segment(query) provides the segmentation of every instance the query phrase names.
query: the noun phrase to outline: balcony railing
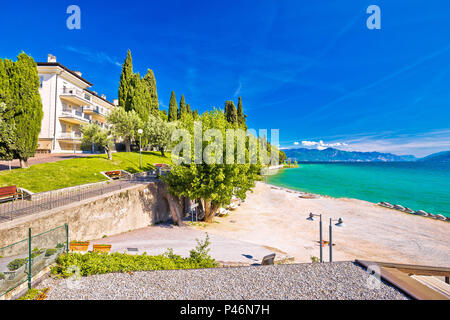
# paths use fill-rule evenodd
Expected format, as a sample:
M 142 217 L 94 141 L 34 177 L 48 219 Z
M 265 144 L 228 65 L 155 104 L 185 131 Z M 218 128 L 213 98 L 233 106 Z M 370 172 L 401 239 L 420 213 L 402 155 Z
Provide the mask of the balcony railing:
M 58 139 L 71 140 L 81 140 L 82 138 L 82 134 L 81 132 L 73 131 L 71 132 L 63 132 L 58 135 Z
M 62 117 L 66 117 L 75 118 L 85 122 L 91 122 L 91 118 L 89 115 L 85 114 L 82 113 L 84 112 L 74 109 L 63 109 L 61 116 Z
M 91 96 L 82 90 L 75 88 L 63 88 L 62 91 L 62 95 L 75 96 L 84 100 L 91 102 Z

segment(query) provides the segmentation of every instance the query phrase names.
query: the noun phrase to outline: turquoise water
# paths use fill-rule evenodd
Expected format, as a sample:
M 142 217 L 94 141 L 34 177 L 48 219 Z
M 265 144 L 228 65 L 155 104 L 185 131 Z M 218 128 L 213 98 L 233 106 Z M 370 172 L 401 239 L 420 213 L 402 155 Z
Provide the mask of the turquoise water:
M 338 163 L 300 164 L 299 168 L 282 170 L 276 175 L 269 177 L 268 182 L 275 185 L 303 191 L 336 197 L 354 198 L 376 203 L 383 201 L 408 207 L 414 210 L 423 210 L 436 214 L 442 214 L 450 218 L 450 163 L 413 163 L 404 162 L 400 163 Z

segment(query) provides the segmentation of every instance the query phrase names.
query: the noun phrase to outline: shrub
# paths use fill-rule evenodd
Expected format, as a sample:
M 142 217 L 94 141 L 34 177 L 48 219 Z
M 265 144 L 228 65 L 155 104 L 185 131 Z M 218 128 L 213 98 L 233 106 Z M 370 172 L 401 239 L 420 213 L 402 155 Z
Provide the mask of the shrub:
M 57 249 L 47 249 L 45 253 L 45 256 L 48 257 L 54 255 L 57 251 Z
M 42 289 L 29 289 L 26 294 L 18 299 L 19 300 L 44 300 L 47 298 L 47 294 L 49 290 L 49 288 L 46 288 Z
M 24 259 L 16 259 L 10 262 L 7 266 L 10 271 L 14 271 L 18 269 L 26 263 L 28 259 L 26 258 L 22 258 Z
M 66 247 L 65 246 L 65 244 L 63 243 L 58 243 L 56 247 L 58 249 Z
M 141 255 L 130 255 L 123 253 L 115 253 L 109 254 L 94 252 L 89 252 L 85 254 L 77 253 L 69 253 L 60 255 L 57 261 L 57 265 L 52 269 L 52 273 L 61 275 L 64 277 L 70 277 L 73 273 L 73 267 L 78 266 L 81 276 L 86 276 L 98 274 L 121 272 L 148 271 L 159 270 L 189 269 L 200 268 L 212 268 L 217 267 L 217 263 L 208 255 L 209 237 L 204 242 L 198 241 L 197 249 L 191 250 L 190 258 L 185 258 L 174 254 L 172 248 L 162 255 L 149 256 L 145 253 Z
M 5 277 L 4 273 L 1 273 L 0 271 L 0 280 L 4 280 L 5 278 Z

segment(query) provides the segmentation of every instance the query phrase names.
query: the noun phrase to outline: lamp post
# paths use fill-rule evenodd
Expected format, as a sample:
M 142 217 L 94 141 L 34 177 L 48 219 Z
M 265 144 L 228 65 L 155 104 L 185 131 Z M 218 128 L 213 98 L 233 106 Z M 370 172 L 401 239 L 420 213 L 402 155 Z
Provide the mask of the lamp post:
M 333 262 L 333 244 L 332 231 L 332 227 L 333 221 L 337 221 L 338 222 L 334 225 L 338 227 L 343 227 L 345 226 L 342 218 L 337 219 L 339 220 L 334 220 L 331 218 L 330 217 L 329 234 L 330 239 L 329 242 L 329 248 L 330 262 Z
M 316 214 L 310 213 L 309 218 L 308 216 L 307 220 L 312 221 L 314 221 L 314 217 L 316 216 L 320 217 L 319 225 L 320 243 L 320 262 L 323 263 L 323 241 L 322 224 L 322 215 L 320 214 Z
M 140 137 L 140 141 L 139 145 L 140 149 L 140 153 L 139 162 L 140 170 L 142 170 L 141 152 L 142 150 L 141 143 L 141 139 L 143 131 L 142 129 L 138 129 L 138 133 Z

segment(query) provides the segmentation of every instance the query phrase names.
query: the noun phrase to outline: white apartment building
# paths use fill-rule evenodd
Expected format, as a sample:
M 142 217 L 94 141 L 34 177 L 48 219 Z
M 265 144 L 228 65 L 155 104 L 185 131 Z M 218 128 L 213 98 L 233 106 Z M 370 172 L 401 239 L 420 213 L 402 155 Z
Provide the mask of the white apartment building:
M 92 123 L 96 123 L 103 127 L 107 126 L 105 117 L 116 106 L 108 101 L 104 95 L 99 95 L 95 92 L 88 89 L 93 84 L 82 77 L 80 72 L 71 70 L 56 61 L 56 57 L 49 54 L 47 62 L 37 62 L 38 73 L 40 80 L 40 87 L 39 91 L 41 96 L 44 114 L 38 144 L 38 152 L 61 153 L 76 153 L 81 152 L 80 146 L 82 137 L 81 130 L 81 125 Z

